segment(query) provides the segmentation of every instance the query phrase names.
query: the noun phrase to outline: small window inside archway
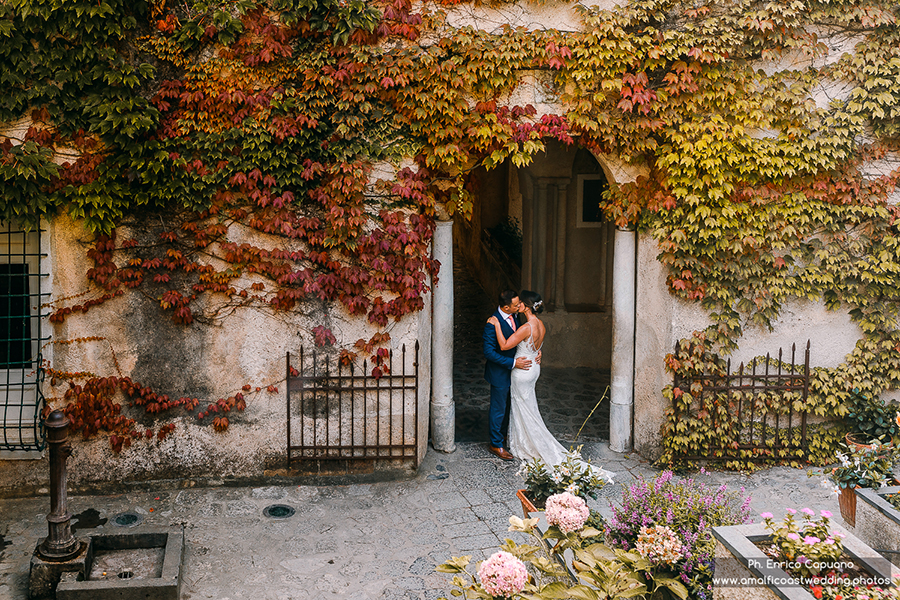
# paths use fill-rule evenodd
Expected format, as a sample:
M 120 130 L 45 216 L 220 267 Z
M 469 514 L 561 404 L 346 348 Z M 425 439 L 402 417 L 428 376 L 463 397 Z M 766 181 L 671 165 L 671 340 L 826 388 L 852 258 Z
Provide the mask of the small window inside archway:
M 586 174 L 578 176 L 578 198 L 577 227 L 602 227 L 605 221 L 600 205 L 604 192 L 608 189 L 609 185 L 605 175 L 601 174 Z

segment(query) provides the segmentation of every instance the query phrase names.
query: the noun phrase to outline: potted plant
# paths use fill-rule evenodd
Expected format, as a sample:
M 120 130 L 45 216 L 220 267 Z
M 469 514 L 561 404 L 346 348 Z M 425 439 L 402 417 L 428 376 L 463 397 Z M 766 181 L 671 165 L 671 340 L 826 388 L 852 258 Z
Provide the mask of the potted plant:
M 598 493 L 610 479 L 599 476 L 589 461 L 583 460 L 580 454 L 581 445 L 575 449 L 566 452 L 564 460 L 557 465 L 548 466 L 539 458 L 523 462 L 517 474 L 524 477 L 526 487 L 517 491 L 517 495 L 522 505 L 524 516 L 528 519 L 529 513 L 543 509 L 546 501 L 552 495 L 567 492 L 585 499 L 588 497 L 596 499 Z
M 829 472 L 828 477 L 838 488 L 839 502 L 841 515 L 850 526 L 855 526 L 856 512 L 856 497 L 854 490 L 859 487 L 877 489 L 889 483 L 897 452 L 893 450 L 885 452 L 878 446 L 854 449 L 848 454 L 840 452 L 836 455 L 840 463 Z
M 863 395 L 854 390 L 848 403 L 848 412 L 845 418 L 849 424 L 851 429 L 846 435 L 845 440 L 851 450 L 866 446 L 876 450 L 883 451 L 893 447 L 894 438 L 900 433 L 900 413 L 894 405 L 886 402 L 879 398 L 870 398 Z

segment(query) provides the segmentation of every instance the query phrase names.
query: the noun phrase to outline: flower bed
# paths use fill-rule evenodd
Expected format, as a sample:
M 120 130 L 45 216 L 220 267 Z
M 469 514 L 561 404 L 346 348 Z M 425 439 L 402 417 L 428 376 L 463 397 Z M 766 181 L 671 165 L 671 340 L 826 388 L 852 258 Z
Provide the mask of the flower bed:
M 739 524 L 748 522 L 750 497 L 741 497 L 743 492 L 729 492 L 725 485 L 711 486 L 692 478 L 676 479 L 671 471 L 665 471 L 652 481 L 640 479 L 625 489 L 621 505 L 613 508 L 613 515 L 607 524 L 605 533 L 608 545 L 626 550 L 637 549 L 642 535 L 646 536 L 648 527 L 663 526 L 672 532 L 681 545 L 679 560 L 669 564 L 672 570 L 691 592 L 693 599 L 706 600 L 712 597 L 712 555 L 715 546 L 711 531 L 714 526 Z
M 533 518 L 523 520 L 514 516 L 510 517 L 510 530 L 530 534 L 540 541 L 540 545 L 518 545 L 510 539 L 477 569 L 477 576 L 469 571 L 470 556 L 455 557 L 436 568 L 440 572 L 453 574 L 453 595 L 471 598 L 525 598 L 549 600 L 559 598 L 623 598 L 685 599 L 688 595 L 688 589 L 674 577 L 666 558 L 680 542 L 672 543 L 675 533 L 648 529 L 639 547 L 660 560 L 652 559 L 638 551 L 631 552 L 611 548 L 599 542 L 603 533 L 588 524 L 590 513 L 584 500 L 572 494 L 562 493 L 548 498 L 546 513 L 533 513 Z M 525 566 L 525 561 L 533 565 L 530 574 Z
M 842 586 L 844 591 L 835 592 L 835 586 L 821 585 L 812 579 L 824 572 L 819 565 L 826 563 L 837 570 L 863 569 L 869 576 L 858 582 L 863 585 L 874 584 L 891 586 L 890 582 L 900 576 L 900 571 L 862 541 L 835 524 L 829 525 L 828 534 L 832 540 L 841 540 L 841 552 L 835 557 L 823 556 L 820 561 L 803 560 L 803 555 L 782 556 L 779 560 L 768 555 L 763 550 L 777 541 L 778 536 L 785 538 L 791 533 L 798 533 L 797 545 L 821 545 L 828 537 L 813 536 L 816 540 L 806 540 L 806 533 L 787 530 L 774 534 L 764 523 L 714 527 L 715 548 L 714 599 L 719 600 L 776 599 L 787 600 L 842 599 L 847 600 L 858 599 L 899 598 L 896 587 L 886 590 L 868 589 L 860 592 L 848 591 L 848 585 Z

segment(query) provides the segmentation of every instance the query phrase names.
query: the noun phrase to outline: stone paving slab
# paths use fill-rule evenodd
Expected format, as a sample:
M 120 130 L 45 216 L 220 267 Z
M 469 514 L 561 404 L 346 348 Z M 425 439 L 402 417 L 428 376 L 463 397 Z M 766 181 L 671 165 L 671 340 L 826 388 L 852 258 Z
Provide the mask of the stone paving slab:
M 340 486 L 275 486 L 248 488 L 216 488 L 138 492 L 108 496 L 71 496 L 68 508 L 88 525 L 108 520 L 92 529 L 102 531 L 121 531 L 110 519 L 123 511 L 136 511 L 145 518 L 141 527 L 180 526 L 185 527 L 185 556 L 182 598 L 229 600 L 249 599 L 294 600 L 317 599 L 387 600 L 393 598 L 425 600 L 448 594 L 448 579 L 432 569 L 452 555 L 471 554 L 476 561 L 488 557 L 508 537 L 524 543 L 524 536 L 507 532 L 509 515 L 522 513 L 514 491 L 522 486 L 515 462 L 505 462 L 487 453 L 483 444 L 462 444 L 450 455 L 429 451 L 417 477 L 408 480 Z M 730 490 L 743 488 L 754 498 L 751 505 L 755 515 L 767 510 L 781 516 L 785 507 L 823 509 L 838 513 L 837 499 L 819 478 L 808 478 L 804 469 L 776 467 L 749 474 L 718 471 L 699 476 L 714 485 L 727 484 Z M 0 500 L 0 599 L 26 600 L 29 556 L 47 532 L 48 497 Z M 585 445 L 584 455 L 617 475 L 590 506 L 609 516 L 609 503 L 621 497 L 622 487 L 640 476 L 653 478 L 658 471 L 638 456 L 614 454 L 602 443 Z M 281 521 L 263 516 L 264 507 L 275 503 L 291 505 L 297 513 Z M 90 508 L 97 512 L 93 521 L 85 517 Z M 447 474 L 446 479 L 428 479 L 435 474 Z

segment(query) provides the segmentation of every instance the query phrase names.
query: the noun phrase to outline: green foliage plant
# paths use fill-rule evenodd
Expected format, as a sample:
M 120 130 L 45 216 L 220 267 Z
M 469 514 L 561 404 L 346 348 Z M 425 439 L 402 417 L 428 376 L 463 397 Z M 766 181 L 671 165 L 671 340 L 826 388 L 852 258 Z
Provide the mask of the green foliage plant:
M 839 489 L 853 489 L 857 487 L 877 489 L 890 483 L 892 476 L 893 468 L 897 458 L 897 451 L 893 449 L 883 451 L 877 443 L 874 447 L 861 447 L 857 449 L 853 449 L 848 453 L 839 452 L 836 454 L 839 464 L 827 471 L 827 478 Z
M 887 403 L 879 398 L 872 398 L 856 393 L 852 393 L 850 403 L 845 419 L 851 424 L 851 434 L 858 436 L 860 443 L 868 444 L 872 441 L 877 441 L 883 444 L 891 444 L 900 429 L 898 422 L 900 415 L 895 405 Z
M 523 461 L 517 473 L 524 478 L 525 487 L 528 497 L 536 507 L 542 508 L 549 497 L 556 494 L 567 492 L 585 499 L 589 497 L 596 499 L 598 494 L 609 480 L 599 476 L 588 461 L 584 461 L 580 455 L 581 445 L 577 448 L 567 451 L 562 462 L 549 467 L 539 458 Z

